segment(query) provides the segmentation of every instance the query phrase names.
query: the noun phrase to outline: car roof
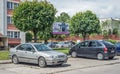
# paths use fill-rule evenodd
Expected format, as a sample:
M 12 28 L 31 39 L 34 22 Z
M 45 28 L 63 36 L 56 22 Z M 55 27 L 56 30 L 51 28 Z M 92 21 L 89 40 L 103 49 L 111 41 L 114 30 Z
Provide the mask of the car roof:
M 42 43 L 22 43 L 25 44 L 29 44 L 33 45 L 40 44 L 44 44 Z
M 104 41 L 102 40 L 84 40 L 87 41 Z M 84 42 L 84 41 L 83 40 L 83 42 Z

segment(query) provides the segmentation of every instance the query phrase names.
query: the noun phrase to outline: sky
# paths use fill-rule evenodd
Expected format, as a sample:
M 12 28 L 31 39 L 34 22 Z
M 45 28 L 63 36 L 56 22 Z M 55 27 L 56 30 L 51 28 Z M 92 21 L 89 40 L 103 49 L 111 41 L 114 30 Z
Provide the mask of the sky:
M 77 13 L 78 12 L 82 12 L 88 10 L 90 10 L 94 13 L 100 18 L 112 18 L 110 17 L 115 18 L 120 18 L 120 0 L 46 0 L 53 4 L 55 8 L 56 8 L 58 12 L 57 12 L 56 16 L 59 16 L 61 12 L 65 12 L 69 14 L 71 17 Z

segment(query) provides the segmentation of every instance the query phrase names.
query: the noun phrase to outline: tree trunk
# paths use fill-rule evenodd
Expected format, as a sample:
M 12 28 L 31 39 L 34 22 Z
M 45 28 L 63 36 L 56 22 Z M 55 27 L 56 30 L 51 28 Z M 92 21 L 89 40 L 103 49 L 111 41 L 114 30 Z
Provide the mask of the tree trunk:
M 82 33 L 83 39 L 84 42 L 86 39 L 86 34 Z
M 44 43 L 47 44 L 48 43 L 47 40 L 44 40 Z
M 34 37 L 34 42 L 37 42 L 37 31 L 33 31 Z

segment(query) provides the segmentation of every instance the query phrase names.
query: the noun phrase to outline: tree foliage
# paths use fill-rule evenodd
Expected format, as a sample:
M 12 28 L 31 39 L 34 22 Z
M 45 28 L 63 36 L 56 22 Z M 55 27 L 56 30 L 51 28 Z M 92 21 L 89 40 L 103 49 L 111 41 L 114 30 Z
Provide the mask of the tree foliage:
M 35 43 L 37 40 L 37 36 L 38 32 L 42 32 L 41 33 L 43 36 L 47 34 L 44 33 L 50 33 L 52 28 L 52 25 L 54 21 L 55 13 L 56 15 L 56 10 L 53 5 L 45 0 L 44 1 L 42 0 L 39 2 L 36 0 L 32 1 L 28 1 L 26 0 L 25 2 L 21 2 L 18 7 L 14 9 L 13 14 L 13 20 L 16 27 L 22 31 L 32 31 L 34 35 L 34 39 Z
M 69 23 L 70 19 L 70 17 L 67 13 L 63 12 L 60 14 L 60 16 L 55 17 L 55 22 L 60 22 Z
M 27 32 L 26 35 L 26 42 L 31 42 L 32 40 L 32 34 L 29 32 Z
M 118 28 L 114 28 L 113 30 L 113 34 L 117 36 L 118 34 Z
M 99 23 L 99 19 L 97 18 L 96 14 L 92 13 L 92 11 L 89 11 L 88 9 L 88 11 L 76 13 L 76 15 L 75 15 L 71 18 L 71 22 L 70 29 L 71 27 L 71 32 L 78 35 L 81 34 L 82 34 L 82 35 L 85 41 L 87 35 L 89 35 L 93 33 L 100 33 L 101 31 Z

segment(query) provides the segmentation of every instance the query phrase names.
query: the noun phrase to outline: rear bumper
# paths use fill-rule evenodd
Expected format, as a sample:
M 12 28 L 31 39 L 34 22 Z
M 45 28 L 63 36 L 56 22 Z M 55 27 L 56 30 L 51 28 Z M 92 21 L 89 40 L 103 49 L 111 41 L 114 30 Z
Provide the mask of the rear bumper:
M 116 56 L 116 53 L 111 54 L 107 53 L 104 53 L 104 59 L 109 59 L 109 57 L 113 57 Z

